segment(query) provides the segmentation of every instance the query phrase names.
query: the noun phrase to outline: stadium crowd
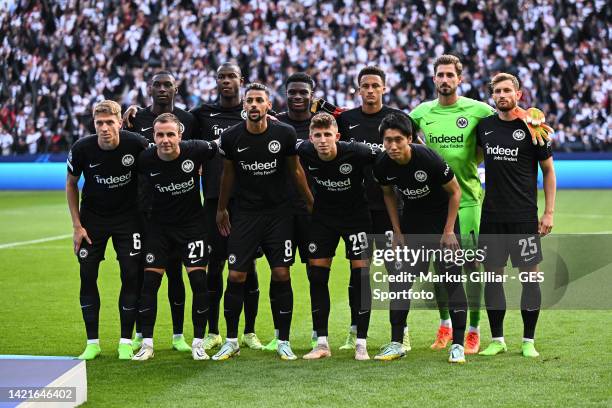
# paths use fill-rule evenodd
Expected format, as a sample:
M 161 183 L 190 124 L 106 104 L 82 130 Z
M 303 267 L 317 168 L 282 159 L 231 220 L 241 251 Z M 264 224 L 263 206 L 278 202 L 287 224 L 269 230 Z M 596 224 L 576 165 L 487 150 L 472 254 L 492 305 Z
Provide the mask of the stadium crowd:
M 247 81 L 262 81 L 277 91 L 273 96 L 276 111 L 284 109 L 284 80 L 293 72 L 306 71 L 317 80 L 316 96 L 323 97 L 340 106 L 355 107 L 359 99 L 355 91 L 356 75 L 363 66 L 376 63 L 388 73 L 386 104 L 408 111 L 424 100 L 435 98 L 431 70 L 433 58 L 448 51 L 461 57 L 466 68 L 460 94 L 492 103 L 486 83 L 498 71 L 513 73 L 522 81 L 524 106 L 538 106 L 547 113 L 547 121 L 556 129 L 555 149 L 569 151 L 609 151 L 612 141 L 612 62 L 610 58 L 611 31 L 609 27 L 612 11 L 604 0 L 574 2 L 561 0 L 519 1 L 372 1 L 249 1 L 127 0 L 43 1 L 9 0 L 0 3 L 0 150 L 2 155 L 65 151 L 73 141 L 90 132 L 92 104 L 103 99 L 117 100 L 125 107 L 131 104 L 148 105 L 146 82 L 152 72 L 159 69 L 172 70 L 180 82 L 177 106 L 192 108 L 215 98 L 214 69 L 222 62 L 233 59 L 239 63 Z

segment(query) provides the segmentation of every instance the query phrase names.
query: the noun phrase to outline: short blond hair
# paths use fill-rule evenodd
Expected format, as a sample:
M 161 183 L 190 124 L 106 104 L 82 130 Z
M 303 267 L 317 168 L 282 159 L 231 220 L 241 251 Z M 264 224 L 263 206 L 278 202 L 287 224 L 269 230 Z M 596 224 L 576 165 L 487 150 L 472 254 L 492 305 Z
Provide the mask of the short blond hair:
M 94 118 L 100 114 L 115 115 L 121 121 L 121 106 L 117 102 L 110 100 L 104 100 L 94 105 L 93 114 Z
M 312 117 L 311 122 L 309 128 L 311 132 L 314 129 L 327 129 L 332 127 L 336 129 L 339 128 L 335 119 L 331 114 L 324 112 L 321 113 L 319 113 Z
M 493 78 L 492 77 L 489 87 L 490 85 L 490 91 L 493 92 L 494 86 L 499 83 L 508 80 L 510 80 L 517 91 L 520 90 L 520 85 L 518 79 L 514 75 L 507 73 L 502 73 L 504 72 L 496 74 Z

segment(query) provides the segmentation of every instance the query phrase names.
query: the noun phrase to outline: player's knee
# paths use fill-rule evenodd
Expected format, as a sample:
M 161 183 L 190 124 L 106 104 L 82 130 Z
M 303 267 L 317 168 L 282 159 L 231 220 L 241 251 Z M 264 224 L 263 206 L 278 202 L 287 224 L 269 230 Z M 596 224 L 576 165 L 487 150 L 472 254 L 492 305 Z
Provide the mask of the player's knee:
M 236 271 L 230 270 L 228 274 L 228 282 L 243 283 L 245 282 L 247 277 L 247 273 L 243 272 Z
M 277 268 L 272 268 L 272 279 L 279 282 L 286 281 L 290 280 L 290 275 L 289 268 L 285 267 L 275 267 Z
M 318 258 L 316 259 L 309 259 L 309 263 L 310 267 L 319 267 L 330 268 L 332 263 L 332 259 L 330 258 Z

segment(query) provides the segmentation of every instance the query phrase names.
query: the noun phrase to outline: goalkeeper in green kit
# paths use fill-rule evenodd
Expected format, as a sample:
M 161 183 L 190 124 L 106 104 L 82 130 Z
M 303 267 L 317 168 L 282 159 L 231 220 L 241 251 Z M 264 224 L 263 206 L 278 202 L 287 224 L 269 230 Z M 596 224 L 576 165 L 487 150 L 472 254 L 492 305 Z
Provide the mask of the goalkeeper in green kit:
M 454 55 L 441 55 L 434 63 L 434 83 L 439 98 L 419 104 L 409 115 L 413 121 L 416 129 L 420 129 L 424 135 L 426 144 L 438 152 L 452 168 L 459 183 L 462 191 L 459 213 L 460 229 L 463 249 L 476 249 L 479 230 L 483 192 L 478 172 L 478 163 L 483 159 L 476 156 L 476 126 L 480 120 L 495 113 L 494 109 L 485 103 L 457 95 L 457 89 L 462 79 L 462 62 Z M 476 354 L 480 346 L 479 323 L 483 284 L 467 280 L 467 293 L 469 309 L 469 327 L 465 342 L 465 354 Z M 435 350 L 445 349 L 452 337 L 452 325 L 443 287 L 440 285 L 435 287 L 440 317 L 440 326 L 435 340 L 431 347 Z M 520 116 L 527 124 L 531 132 L 533 143 L 543 144 L 552 132 L 551 128 L 543 124 L 543 113 L 533 108 L 527 111 L 521 110 Z M 466 274 L 478 269 L 479 265 L 465 263 Z

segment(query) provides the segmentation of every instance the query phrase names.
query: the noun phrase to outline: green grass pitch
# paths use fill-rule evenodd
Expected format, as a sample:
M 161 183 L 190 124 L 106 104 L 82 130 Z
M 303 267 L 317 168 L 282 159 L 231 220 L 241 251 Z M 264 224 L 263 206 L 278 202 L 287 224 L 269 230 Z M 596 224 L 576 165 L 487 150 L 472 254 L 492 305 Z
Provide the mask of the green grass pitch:
M 89 406 L 224 406 L 430 406 L 612 406 L 612 395 L 610 311 L 542 311 L 535 341 L 542 358 L 528 360 L 519 355 L 522 326 L 518 310 L 509 311 L 506 320 L 506 337 L 510 352 L 494 358 L 468 356 L 468 364 L 453 367 L 446 362 L 447 353 L 428 350 L 438 324 L 437 311 L 413 310 L 409 320 L 413 349 L 404 360 L 389 362 L 355 362 L 351 353 L 337 350 L 346 335 L 349 317 L 347 298 L 348 266 L 339 256 L 332 269 L 330 335 L 333 357 L 324 361 L 281 362 L 274 354 L 243 350 L 241 357 L 225 362 L 194 362 L 191 357 L 171 350 L 171 325 L 165 280 L 160 291 L 158 321 L 155 332 L 156 355 L 153 360 L 144 363 L 116 360 L 119 329 L 117 306 L 119 274 L 110 244 L 100 272 L 99 285 L 102 299 L 100 335 L 103 354 L 99 359 L 88 363 Z M 77 262 L 71 251 L 71 238 L 63 238 L 10 247 L 5 244 L 61 236 L 72 232 L 63 192 L 1 192 L 0 197 L 0 354 L 78 355 L 84 347 L 85 335 L 78 302 L 79 283 Z M 567 191 L 558 192 L 554 232 L 612 232 L 612 191 Z M 303 266 L 297 264 L 292 270 L 295 305 L 292 329 L 292 347 L 301 356 L 307 352 L 311 326 L 307 280 Z M 268 341 L 273 332 L 267 292 L 270 276 L 266 262 L 259 262 L 259 274 L 261 293 L 257 330 L 262 341 Z M 368 342 L 371 357 L 389 338 L 388 313 L 383 311 L 374 311 Z M 481 325 L 483 344 L 487 345 L 490 336 L 485 312 Z M 190 306 L 186 306 L 185 334 L 191 340 Z M 221 334 L 226 330 L 221 316 Z

